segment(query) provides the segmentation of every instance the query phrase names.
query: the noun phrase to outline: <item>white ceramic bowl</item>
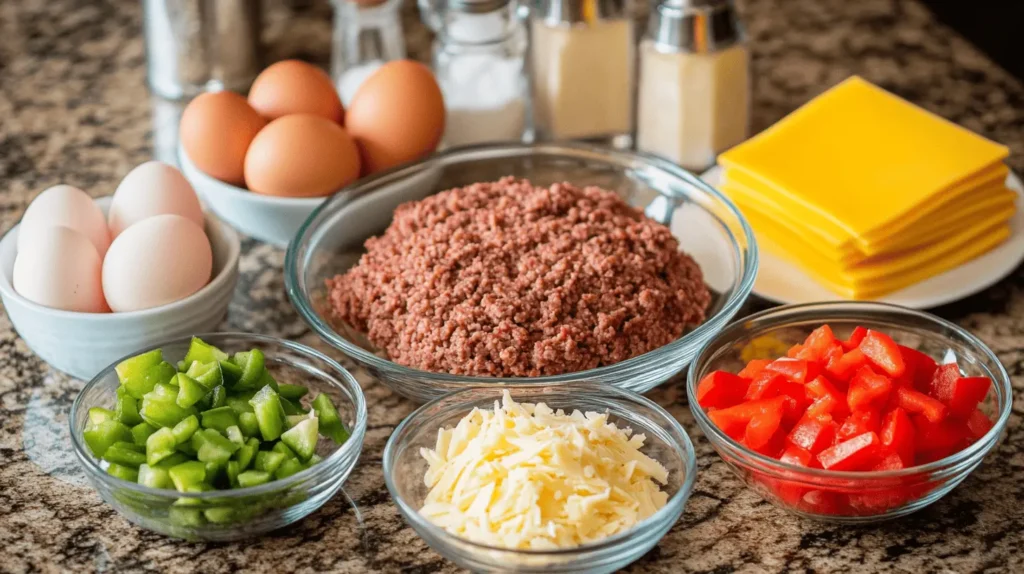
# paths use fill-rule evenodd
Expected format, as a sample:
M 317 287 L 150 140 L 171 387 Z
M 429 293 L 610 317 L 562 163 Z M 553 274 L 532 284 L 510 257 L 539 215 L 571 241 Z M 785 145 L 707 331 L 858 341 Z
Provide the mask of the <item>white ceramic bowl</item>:
M 238 234 L 207 211 L 205 228 L 212 245 L 214 275 L 209 284 L 185 299 L 159 307 L 126 313 L 84 313 L 59 310 L 33 303 L 16 293 L 12 284 L 18 230 L 19 226 L 13 227 L 0 241 L 0 299 L 16 331 L 34 352 L 53 367 L 80 379 L 90 379 L 112 362 L 140 348 L 149 347 L 161 341 L 176 337 L 214 331 L 225 315 L 237 281 L 240 244 Z M 96 199 L 105 215 L 110 203 L 110 196 Z
M 307 198 L 296 198 L 278 197 L 258 194 L 213 178 L 200 170 L 190 161 L 183 148 L 179 144 L 178 157 L 181 170 L 205 204 L 211 208 L 218 216 L 241 233 L 278 247 L 285 248 L 301 226 L 314 210 L 324 202 L 327 197 Z

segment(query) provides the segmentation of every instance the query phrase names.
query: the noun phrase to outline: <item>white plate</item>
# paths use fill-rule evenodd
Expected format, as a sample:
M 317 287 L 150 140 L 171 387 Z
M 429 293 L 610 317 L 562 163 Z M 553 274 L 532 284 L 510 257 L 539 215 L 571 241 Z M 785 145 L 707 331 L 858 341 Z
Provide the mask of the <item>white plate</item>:
M 877 299 L 877 301 L 895 304 L 917 309 L 931 308 L 961 299 L 983 290 L 1010 274 L 1024 259 L 1024 215 L 1020 194 L 1024 193 L 1024 186 L 1019 176 L 1011 172 L 1007 178 L 1006 185 L 1018 193 L 1016 214 L 1010 219 L 1011 235 L 1005 242 L 983 255 L 946 272 Z M 784 304 L 840 300 L 844 299 L 820 285 L 794 265 L 761 250 L 759 254 L 759 269 L 753 292 L 766 299 Z M 710 185 L 715 186 L 720 182 L 721 170 L 717 165 L 700 176 Z M 677 232 L 675 222 L 674 218 L 672 231 Z

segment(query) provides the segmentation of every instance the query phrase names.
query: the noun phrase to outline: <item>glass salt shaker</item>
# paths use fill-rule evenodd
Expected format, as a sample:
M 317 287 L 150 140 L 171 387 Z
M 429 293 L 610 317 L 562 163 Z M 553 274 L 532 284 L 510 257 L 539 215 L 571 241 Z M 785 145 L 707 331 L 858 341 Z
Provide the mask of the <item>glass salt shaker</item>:
M 332 42 L 331 74 L 340 95 L 343 105 L 347 106 L 361 84 L 385 62 L 405 58 L 406 52 L 400 13 L 403 0 L 335 0 L 334 28 Z
M 434 43 L 433 68 L 444 95 L 447 113 L 444 145 L 455 146 L 498 141 L 521 141 L 526 133 L 529 103 L 527 82 L 524 66 L 526 47 L 526 33 L 515 2 L 508 0 L 440 0 L 435 3 L 436 12 L 423 15 L 424 21 L 437 27 L 437 35 Z

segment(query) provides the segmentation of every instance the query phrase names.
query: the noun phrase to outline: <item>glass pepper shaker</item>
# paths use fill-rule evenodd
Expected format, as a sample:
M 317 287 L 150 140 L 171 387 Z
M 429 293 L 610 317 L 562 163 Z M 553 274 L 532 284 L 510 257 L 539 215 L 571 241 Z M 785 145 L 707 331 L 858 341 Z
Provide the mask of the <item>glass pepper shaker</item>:
M 335 0 L 334 28 L 332 42 L 331 72 L 343 104 L 347 106 L 360 85 L 385 62 L 405 58 L 406 52 L 400 13 L 402 0 Z
M 447 114 L 444 145 L 454 146 L 497 141 L 521 141 L 527 126 L 528 92 L 524 67 L 526 47 L 525 30 L 518 16 L 516 3 L 509 0 L 441 0 L 436 15 L 423 18 L 434 18 L 438 29 L 433 48 L 433 69 L 444 94 Z

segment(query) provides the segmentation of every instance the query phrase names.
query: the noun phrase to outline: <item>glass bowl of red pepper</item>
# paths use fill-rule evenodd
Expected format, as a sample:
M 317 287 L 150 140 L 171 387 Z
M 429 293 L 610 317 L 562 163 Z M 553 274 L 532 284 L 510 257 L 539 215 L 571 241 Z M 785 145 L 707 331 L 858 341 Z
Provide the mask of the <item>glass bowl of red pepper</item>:
M 831 302 L 786 306 L 761 312 L 729 325 L 698 353 L 688 374 L 687 390 L 690 406 L 699 427 L 725 462 L 747 483 L 775 505 L 802 516 L 838 522 L 867 523 L 899 517 L 928 506 L 952 490 L 972 472 L 1003 435 L 1012 405 L 1010 378 L 995 354 L 979 339 L 959 326 L 929 314 L 893 305 L 863 302 Z

